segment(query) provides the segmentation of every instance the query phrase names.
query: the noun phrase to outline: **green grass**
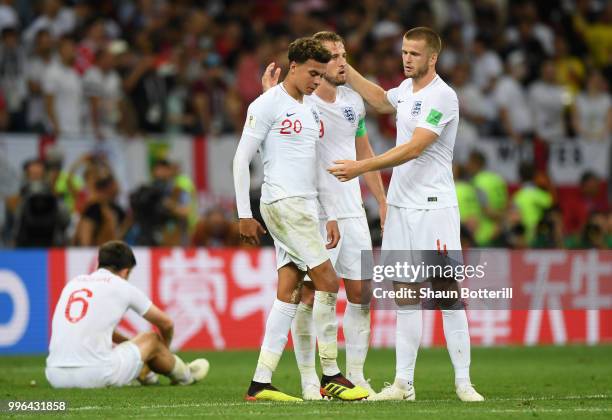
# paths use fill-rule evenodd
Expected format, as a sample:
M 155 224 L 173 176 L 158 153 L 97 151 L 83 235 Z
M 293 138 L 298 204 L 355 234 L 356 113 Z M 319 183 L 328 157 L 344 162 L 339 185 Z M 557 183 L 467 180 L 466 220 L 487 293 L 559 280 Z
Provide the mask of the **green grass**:
M 348 403 L 328 401 L 295 404 L 245 403 L 243 397 L 256 363 L 257 352 L 237 352 L 183 353 L 186 360 L 204 356 L 211 361 L 211 372 L 204 382 L 190 387 L 168 386 L 166 380 L 159 386 L 95 390 L 54 390 L 46 382 L 43 371 L 44 357 L 0 357 L 0 400 L 66 400 L 69 404 L 68 413 L 62 415 L 72 418 L 301 418 L 331 419 L 348 418 L 388 419 L 413 417 L 482 418 L 552 417 L 612 418 L 612 346 L 569 346 L 565 347 L 499 348 L 474 348 L 472 355 L 472 380 L 478 389 L 487 399 L 485 403 L 469 404 L 459 402 L 454 394 L 452 368 L 445 349 L 422 349 L 419 355 L 416 374 L 417 402 L 364 402 Z M 376 390 L 393 378 L 395 358 L 393 350 L 371 350 L 366 365 L 366 374 Z M 286 352 L 274 377 L 274 383 L 282 390 L 299 395 L 299 380 L 293 354 Z M 29 385 L 32 380 L 36 380 L 37 386 Z

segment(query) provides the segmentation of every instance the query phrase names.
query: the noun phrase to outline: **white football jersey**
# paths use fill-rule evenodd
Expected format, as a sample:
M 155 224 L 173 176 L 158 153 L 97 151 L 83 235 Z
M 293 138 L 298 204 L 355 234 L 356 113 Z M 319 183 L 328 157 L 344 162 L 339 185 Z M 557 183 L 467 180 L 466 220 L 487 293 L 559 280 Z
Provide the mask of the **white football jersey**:
M 47 367 L 71 367 L 102 366 L 111 364 L 112 333 L 128 309 L 132 309 L 141 316 L 147 312 L 152 304 L 151 300 L 141 291 L 127 281 L 105 269 L 100 269 L 91 274 L 78 276 L 65 285 L 55 309 L 52 322 L 52 332 L 47 361 Z
M 304 99 L 315 103 L 320 113 L 321 119 L 321 130 L 323 135 L 318 143 L 318 158 L 325 168 L 333 166 L 333 161 L 341 159 L 356 160 L 355 138 L 360 120 L 365 117 L 365 108 L 363 100 L 359 94 L 347 87 L 339 86 L 337 90 L 336 99 L 334 103 L 327 102 L 318 97 L 316 93 Z M 346 182 L 340 182 L 332 175 L 327 173 L 329 187 L 336 197 L 336 214 L 337 218 L 359 217 L 365 214 L 363 206 L 360 187 L 358 177 Z M 319 212 L 324 219 L 324 213 L 320 205 Z
M 397 134 L 396 147 L 411 140 L 414 131 L 418 126 L 434 132 L 439 136 L 419 157 L 394 168 L 390 184 L 387 200 L 389 204 L 399 207 L 419 209 L 430 209 L 457 206 L 457 200 L 452 171 L 453 152 L 459 119 L 459 107 L 456 93 L 437 75 L 428 85 L 413 94 L 412 79 L 406 79 L 397 87 L 386 92 L 387 99 L 397 111 L 396 118 Z
M 264 172 L 261 201 L 267 204 L 285 198 L 297 196 L 307 198 L 317 198 L 317 164 L 316 147 L 320 134 L 320 120 L 319 111 L 312 101 L 299 102 L 289 95 L 283 86 L 279 84 L 258 97 L 249 107 L 241 141 L 252 141 L 259 142 L 259 151 L 262 157 Z

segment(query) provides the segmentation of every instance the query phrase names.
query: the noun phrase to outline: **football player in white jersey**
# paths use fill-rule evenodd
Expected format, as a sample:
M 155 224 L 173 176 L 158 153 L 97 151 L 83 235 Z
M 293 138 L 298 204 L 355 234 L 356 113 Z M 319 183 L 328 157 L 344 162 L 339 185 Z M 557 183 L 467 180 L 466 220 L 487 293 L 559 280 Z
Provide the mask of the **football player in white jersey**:
M 406 78 L 398 87 L 386 92 L 379 86 L 367 80 L 353 69 L 349 69 L 348 83 L 370 104 L 380 113 L 397 113 L 397 146 L 376 157 L 360 161 L 341 160 L 328 170 L 343 182 L 366 172 L 394 166 L 388 194 L 388 212 L 382 246 L 383 251 L 404 250 L 453 252 L 456 256 L 461 251 L 459 215 L 452 171 L 452 159 L 459 115 L 458 102 L 455 92 L 436 74 L 435 66 L 441 47 L 441 39 L 432 29 L 419 27 L 409 30 L 404 36 L 402 46 L 403 67 Z M 372 399 L 415 399 L 413 383 L 415 363 L 422 330 L 422 313 L 418 298 L 398 300 L 396 332 L 396 381 L 376 395 Z M 470 357 L 470 340 L 466 314 L 461 300 L 436 302 L 442 310 L 445 338 L 455 373 L 456 394 L 463 401 L 484 401 L 483 397 L 472 386 L 469 375 Z M 456 288 L 456 282 L 433 278 L 432 283 L 433 288 Z M 394 287 L 418 290 L 422 285 L 396 282 Z
M 138 289 L 127 281 L 130 272 L 136 264 L 134 254 L 128 245 L 120 241 L 110 241 L 101 246 L 98 255 L 98 270 L 91 274 L 78 276 L 65 285 L 55 309 L 52 322 L 52 332 L 45 372 L 49 383 L 55 388 L 99 388 L 109 386 L 124 386 L 138 378 L 145 364 L 151 371 L 167 376 L 176 384 L 187 385 L 203 379 L 208 374 L 209 364 L 206 359 L 197 359 L 187 365 L 169 350 L 174 330 L 172 320 Z M 153 332 L 141 333 L 132 339 L 128 339 L 116 331 L 116 327 L 128 309 L 132 309 L 160 330 L 160 334 Z M 146 378 L 146 383 L 154 383 L 158 377 L 150 371 Z
M 364 376 L 363 369 L 369 345 L 370 327 L 371 274 L 362 273 L 361 252 L 372 252 L 371 238 L 362 200 L 359 182 L 357 178 L 345 183 L 338 182 L 329 174 L 325 174 L 331 178 L 329 185 L 337 198 L 336 211 L 341 238 L 337 247 L 329 250 L 331 260 L 338 275 L 343 278 L 348 301 L 344 315 L 343 328 L 346 345 L 346 377 L 355 384 L 367 389 L 372 397 L 374 392 Z M 346 85 L 346 53 L 343 39 L 336 33 L 325 31 L 313 35 L 331 54 L 324 79 L 312 95 L 304 98 L 305 102 L 313 102 L 319 109 L 323 134 L 318 144 L 318 157 L 325 168 L 338 159 L 348 157 L 359 160 L 375 156 L 369 143 L 365 123 L 365 108 L 362 98 Z M 316 400 L 321 399 L 315 365 L 315 338 L 312 313 L 315 294 L 310 282 L 306 282 L 292 327 L 294 349 L 301 376 L 302 392 L 304 400 Z M 380 173 L 376 171 L 364 174 L 365 183 L 379 204 L 379 211 L 382 228 L 386 213 L 386 196 Z M 267 68 L 262 79 L 264 91 L 277 84 L 281 69 L 274 70 L 275 63 L 271 63 Z M 326 217 L 321 208 L 319 213 L 323 235 Z
M 336 246 L 340 238 L 335 212 L 335 199 L 327 184 L 328 176 L 317 158 L 317 143 L 322 133 L 319 112 L 315 104 L 304 102 L 304 95 L 311 95 L 321 82 L 331 55 L 318 41 L 311 38 L 300 38 L 290 44 L 288 54 L 290 65 L 288 75 L 282 83 L 270 89 L 255 100 L 249 107 L 245 124 L 234 160 L 234 179 L 241 237 L 248 243 L 259 244 L 259 236 L 266 231 L 252 216 L 249 195 L 249 163 L 259 149 L 264 165 L 264 176 L 260 208 L 263 219 L 274 240 L 277 255 L 278 283 L 277 297 L 269 314 L 256 370 L 246 396 L 246 400 L 302 401 L 277 390 L 271 384 L 271 379 L 287 341 L 289 331 L 299 303 L 304 275 L 308 273 L 318 293 L 313 308 L 314 325 L 319 345 L 319 353 L 323 374 L 319 391 L 328 396 L 349 400 L 363 399 L 369 395 L 366 389 L 354 385 L 341 374 L 337 364 L 337 332 L 336 307 L 338 280 L 327 251 Z M 326 245 L 319 231 L 317 199 L 328 217 L 326 233 L 330 242 Z

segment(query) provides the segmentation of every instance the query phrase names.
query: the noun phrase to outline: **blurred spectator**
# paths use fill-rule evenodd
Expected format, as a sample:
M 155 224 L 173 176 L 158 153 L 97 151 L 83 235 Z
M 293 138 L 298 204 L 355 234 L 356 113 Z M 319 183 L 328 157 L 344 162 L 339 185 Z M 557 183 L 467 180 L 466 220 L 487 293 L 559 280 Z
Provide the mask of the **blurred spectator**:
M 120 119 L 120 102 L 122 97 L 121 82 L 120 76 L 115 70 L 115 56 L 108 47 L 97 52 L 95 58 L 93 65 L 87 70 L 83 79 L 83 89 L 88 102 L 87 133 L 93 133 L 96 139 L 101 140 L 114 137 L 117 133 L 117 126 Z
M 568 102 L 569 97 L 562 87 L 556 81 L 554 62 L 550 60 L 546 60 L 542 64 L 540 71 L 540 77 L 530 85 L 528 92 L 528 99 L 531 111 L 534 121 L 534 129 L 535 133 L 539 139 L 549 142 L 558 142 L 563 140 L 567 137 L 566 134 L 564 112 L 565 106 Z
M 501 225 L 502 229 L 501 236 L 495 245 L 501 247 L 513 249 L 525 249 L 529 247 L 529 240 L 527 236 L 527 230 L 522 221 L 521 215 L 519 210 L 515 208 L 510 208 L 505 217 L 504 223 Z
M 575 133 L 581 139 L 593 141 L 607 141 L 610 137 L 610 133 L 612 130 L 612 108 L 608 85 L 602 75 L 599 71 L 591 71 L 588 76 L 586 83 L 586 89 L 577 96 L 574 108 L 572 110 L 572 121 Z
M 32 45 L 38 31 L 42 29 L 48 30 L 56 40 L 63 36 L 70 33 L 75 29 L 76 21 L 73 9 L 64 6 L 62 0 L 42 0 L 42 14 L 36 18 L 26 30 L 24 34 L 24 39 L 27 45 Z
M 582 85 L 585 74 L 585 67 L 583 61 L 577 57 L 570 54 L 567 43 L 564 37 L 559 34 L 555 38 L 555 51 L 552 60 L 554 61 L 554 65 L 557 81 L 570 93 L 572 98 L 575 98 Z
M 7 27 L 2 30 L 0 48 L 0 86 L 4 93 L 7 108 L 9 115 L 9 123 L 8 130 L 13 131 L 23 131 L 27 128 L 26 121 L 26 102 L 27 96 L 26 73 L 26 66 L 24 50 L 19 42 L 19 34 L 15 28 L 11 27 Z
M 161 159 L 154 162 L 152 170 L 153 180 L 150 184 L 142 186 L 130 195 L 131 207 L 134 213 L 136 243 L 140 245 L 155 245 L 168 246 L 185 245 L 187 242 L 188 222 L 191 209 L 189 194 L 178 186 L 175 181 L 175 167 L 167 160 Z
M 136 44 L 138 55 L 132 51 L 131 63 L 126 63 L 118 70 L 123 80 L 123 87 L 129 99 L 136 118 L 136 130 L 141 133 L 161 133 L 165 127 L 167 112 L 166 104 L 167 86 L 166 80 L 159 74 L 158 67 L 159 63 L 154 53 L 153 44 L 147 32 L 141 32 L 136 35 Z
M 69 216 L 59 200 L 55 197 L 46 177 L 45 166 L 43 161 L 35 159 L 26 162 L 23 167 L 24 179 L 18 196 L 14 197 L 9 209 L 13 211 L 14 219 L 13 233 L 15 245 L 19 247 L 48 247 L 65 245 L 64 232 L 69 222 Z
M 577 235 L 570 236 L 567 241 L 568 247 L 574 249 L 611 249 L 609 241 L 610 237 L 607 231 L 608 215 L 602 212 L 592 212 L 589 216 L 581 232 Z
M 223 210 L 219 208 L 213 208 L 207 212 L 201 220 L 196 225 L 192 241 L 192 246 L 215 247 L 235 247 L 240 246 L 240 237 L 236 221 L 227 218 Z
M 29 92 L 28 96 L 27 115 L 27 123 L 29 128 L 39 133 L 45 132 L 46 115 L 43 91 L 43 80 L 45 72 L 52 64 L 54 48 L 53 38 L 48 30 L 42 29 L 37 32 L 35 39 L 33 53 L 28 57 L 27 64 L 26 74 Z
M 563 217 L 560 207 L 555 206 L 544 213 L 536 228 L 535 236 L 531 245 L 533 248 L 546 249 L 556 249 L 565 248 L 563 226 Z
M 522 83 L 526 73 L 526 68 L 523 54 L 519 52 L 514 52 L 507 59 L 506 70 L 506 74 L 499 79 L 493 92 L 493 97 L 499 112 L 498 116 L 503 134 L 509 137 L 517 143 L 520 143 L 531 138 L 533 130 L 533 123 L 526 96 Z
M 108 241 L 118 239 L 122 239 L 127 231 L 129 222 L 124 211 L 115 201 L 118 194 L 118 186 L 112 174 L 108 173 L 106 175 L 99 177 L 95 183 L 95 189 L 88 203 L 83 211 L 77 226 L 74 239 L 74 245 L 81 246 L 98 246 Z
M 87 26 L 85 36 L 79 43 L 76 50 L 76 54 L 75 67 L 79 74 L 84 75 L 87 71 L 96 61 L 99 52 L 103 51 L 107 45 L 108 41 L 106 34 L 105 19 L 101 17 L 93 18 Z
M 525 79 L 528 84 L 536 79 L 540 71 L 541 64 L 553 51 L 553 43 L 554 39 L 552 33 L 546 25 L 541 22 L 536 21 L 535 9 L 532 3 L 526 2 L 523 6 L 519 6 L 520 10 L 515 30 L 509 30 L 506 36 L 508 46 L 506 51 L 510 54 L 520 52 L 525 59 L 526 69 Z
M 75 174 L 63 170 L 63 153 L 56 147 L 52 147 L 47 150 L 45 160 L 46 169 L 47 173 L 47 177 L 54 193 L 62 202 L 64 206 L 71 214 L 76 211 L 76 201 L 80 192 L 83 187 L 83 181 L 81 177 Z
M 532 241 L 534 237 L 536 228 L 546 210 L 552 207 L 554 202 L 553 195 L 548 191 L 536 185 L 536 175 L 534 166 L 530 163 L 524 162 L 520 164 L 519 171 L 521 182 L 521 188 L 513 195 L 512 200 L 514 206 L 519 212 L 522 224 L 525 228 L 526 238 L 528 243 Z
M 503 64 L 498 55 L 495 51 L 491 49 L 491 41 L 482 35 L 478 35 L 474 41 L 472 47 L 472 81 L 481 91 L 488 92 L 493 86 L 498 77 L 502 75 L 503 71 Z
M 467 54 L 464 45 L 462 29 L 462 25 L 458 23 L 447 26 L 443 32 L 442 37 L 444 40 L 444 45 L 437 62 L 437 70 L 445 79 L 453 76 L 453 70 L 463 62 L 464 58 Z
M 580 6 L 574 14 L 574 27 L 583 37 L 590 50 L 593 64 L 600 68 L 610 64 L 610 52 L 612 49 L 612 2 L 606 1 L 603 11 L 596 14 L 596 21 L 590 22 L 582 12 Z
M 475 243 L 479 246 L 485 246 L 490 244 L 496 234 L 496 226 L 491 219 L 485 216 L 482 208 L 481 203 L 477 189 L 468 178 L 468 173 L 458 165 L 454 165 L 455 188 L 456 190 L 459 208 L 461 223 L 469 232 Z
M 564 226 L 568 234 L 574 234 L 582 230 L 590 214 L 594 212 L 607 212 L 609 207 L 607 197 L 602 188 L 602 180 L 594 172 L 588 171 L 581 176 L 579 190 L 575 196 L 564 200 Z
M 20 25 L 20 20 L 18 15 L 13 6 L 15 0 L 0 0 L 0 32 L 7 28 L 18 28 Z
M 60 40 L 58 45 L 59 55 L 59 60 L 53 62 L 43 75 L 43 91 L 45 95 L 45 106 L 48 122 L 48 128 L 54 136 L 77 136 L 82 134 L 82 115 L 84 100 L 82 79 L 74 68 L 75 58 L 75 40 L 69 36 L 63 36 Z
M 485 216 L 500 224 L 509 205 L 508 188 L 506 181 L 497 173 L 487 168 L 486 157 L 480 152 L 474 149 L 470 154 L 466 167 L 466 171 L 476 189 L 477 189 L 480 202 Z
M 451 73 L 451 84 L 457 95 L 461 112 L 461 116 L 457 131 L 457 140 L 455 144 L 455 158 L 461 161 L 465 161 L 466 156 L 475 145 L 479 138 L 479 127 L 485 133 L 488 131 L 486 127 L 491 125 L 491 122 L 495 116 L 491 111 L 494 106 L 481 92 L 475 85 L 469 81 L 470 68 L 468 64 L 464 63 L 456 66 Z
M 509 27 L 506 31 L 506 41 L 511 44 L 516 44 L 527 41 L 537 41 L 541 46 L 547 55 L 551 55 L 554 50 L 554 34 L 550 27 L 538 17 L 538 11 L 536 7 L 536 3 L 532 1 L 516 2 L 516 14 L 517 24 Z

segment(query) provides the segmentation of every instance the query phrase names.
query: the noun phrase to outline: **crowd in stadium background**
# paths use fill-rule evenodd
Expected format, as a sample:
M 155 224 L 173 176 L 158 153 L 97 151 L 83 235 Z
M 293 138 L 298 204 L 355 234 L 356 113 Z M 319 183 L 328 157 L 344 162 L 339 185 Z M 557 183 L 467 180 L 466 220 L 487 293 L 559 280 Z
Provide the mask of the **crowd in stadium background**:
M 0 0 L 0 132 L 37 133 L 47 139 L 62 138 L 77 142 L 88 136 L 101 143 L 118 136 L 133 142 L 150 135 L 171 137 L 180 134 L 238 139 L 247 107 L 261 92 L 261 72 L 271 60 L 286 68 L 286 47 L 292 40 L 327 28 L 344 36 L 350 63 L 387 90 L 398 85 L 404 79 L 399 52 L 403 31 L 414 26 L 429 26 L 442 33 L 443 49 L 436 70 L 458 92 L 461 120 L 457 141 L 455 173 L 465 245 L 518 248 L 612 248 L 612 213 L 609 201 L 610 158 L 604 174 L 586 170 L 578 179 L 574 189 L 560 191 L 546 171 L 550 145 L 567 140 L 610 145 L 612 121 L 609 86 L 612 75 L 612 3 L 601 0 L 529 1 L 494 0 L 358 1 L 349 5 L 341 1 L 174 1 L 152 0 L 124 1 Z M 151 183 L 129 192 L 128 203 L 119 204 L 117 177 L 100 147 L 65 166 L 59 149 L 50 146 L 44 154 L 23 162 L 21 175 L 11 170 L 11 156 L 0 155 L 0 224 L 2 231 L 0 246 L 98 245 L 119 237 L 138 245 L 240 246 L 232 209 L 202 203 L 190 175 L 181 172 L 180 163 L 162 157 L 151 162 Z M 517 169 L 521 182 L 516 184 L 503 180 L 480 153 L 472 153 L 482 139 L 512 144 L 528 151 Z M 369 114 L 368 127 L 373 147 L 379 153 L 395 145 L 395 118 Z M 375 243 L 380 240 L 380 231 L 372 230 Z

